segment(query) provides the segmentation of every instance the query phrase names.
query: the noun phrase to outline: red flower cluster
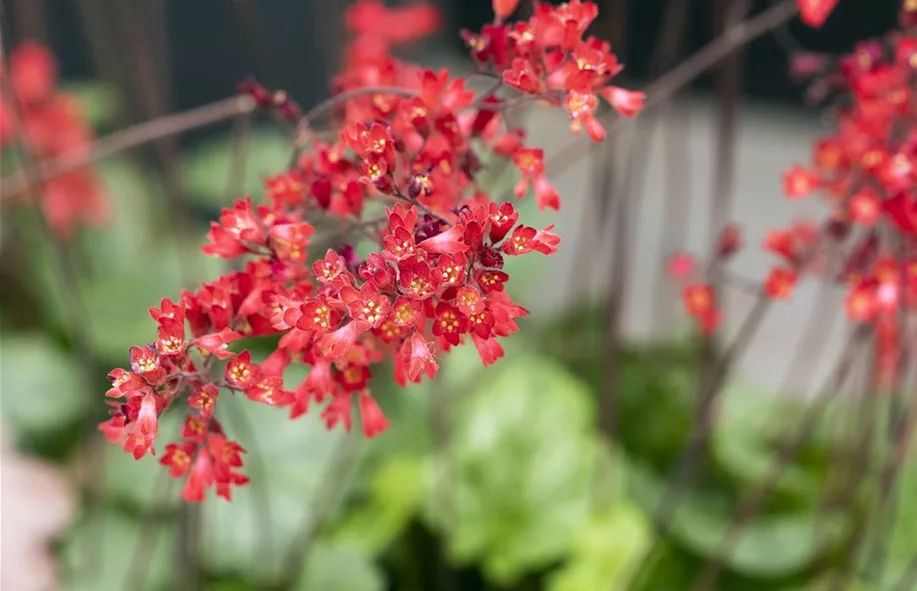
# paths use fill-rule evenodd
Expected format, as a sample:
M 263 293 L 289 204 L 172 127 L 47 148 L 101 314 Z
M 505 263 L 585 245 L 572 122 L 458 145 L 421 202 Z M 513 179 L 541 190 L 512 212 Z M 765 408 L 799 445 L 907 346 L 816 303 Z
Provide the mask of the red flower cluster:
M 532 253 L 554 254 L 561 239 L 549 227 L 539 230 L 521 223 L 513 204 L 487 192 L 478 179 L 484 153 L 514 163 L 522 175 L 514 195 L 523 198 L 531 184 L 540 207 L 559 207 L 557 194 L 545 178 L 542 150 L 525 146 L 523 131 L 509 126 L 504 113 L 513 103 L 492 91 L 481 96 L 466 88 L 466 80 L 402 63 L 388 55 L 388 47 L 430 31 L 430 8 L 419 4 L 392 12 L 375 0 L 363 0 L 348 11 L 347 24 L 357 35 L 343 72 L 335 80 L 337 114 L 330 133 L 312 130 L 307 146 L 292 168 L 266 181 L 266 204 L 241 198 L 212 224 L 203 253 L 228 259 L 251 257 L 246 267 L 149 311 L 160 329 L 155 343 L 132 349 L 131 369 L 111 372 L 111 418 L 100 428 L 137 458 L 154 451 L 158 416 L 172 404 L 184 400 L 188 413 L 180 443 L 169 444 L 161 460 L 176 478 L 188 476 L 183 496 L 188 501 L 201 501 L 207 487 L 230 499 L 231 487 L 246 482 L 240 473 L 242 447 L 227 440 L 213 410 L 221 390 L 289 411 L 291 419 L 304 415 L 313 405 L 322 405 L 321 417 L 329 429 L 339 425 L 350 431 L 355 398 L 366 437 L 374 437 L 390 426 L 368 388 L 376 364 L 392 358 L 398 385 L 436 377 L 439 355 L 470 341 L 486 366 L 505 355 L 499 340 L 519 330 L 516 320 L 528 314 L 505 292 L 504 258 Z M 594 5 L 577 1 L 554 8 L 537 5 L 538 40 L 511 50 L 515 60 L 528 60 L 534 69 L 553 51 L 574 60 L 570 51 L 596 46 L 611 64 L 615 59 L 601 43 L 576 41 L 594 15 Z M 240 338 L 279 335 L 277 350 L 258 363 L 248 351 L 232 352 L 228 346 Z M 598 87 L 611 73 L 575 71 L 568 60 L 563 77 L 579 77 L 570 93 Z M 282 374 L 291 363 L 309 366 L 308 376 L 291 390 L 285 387 Z M 324 235 L 310 221 L 339 220 L 340 230 Z M 373 247 L 365 258 L 357 256 L 354 245 L 338 243 L 360 238 Z M 534 100 L 553 96 L 547 87 L 532 95 Z M 554 34 L 558 23 L 571 30 L 562 37 Z M 393 33 L 392 19 L 409 29 Z M 377 218 L 364 215 L 374 207 L 383 211 Z M 217 372 L 217 360 L 229 360 L 222 372 Z
M 583 38 L 587 29 L 597 16 L 598 8 L 594 3 L 573 0 L 558 7 L 534 1 L 534 14 L 530 19 L 509 24 L 501 23 L 502 19 L 510 15 L 518 2 L 494 1 L 498 19 L 496 23 L 484 26 L 479 33 L 463 32 L 463 36 L 480 68 L 490 68 L 500 76 L 506 85 L 524 93 L 538 96 L 551 103 L 564 106 L 571 119 L 571 130 L 577 134 L 583 127 L 594 141 L 602 141 L 606 132 L 594 115 L 599 105 L 597 95 L 602 97 L 622 115 L 628 117 L 634 116 L 643 106 L 645 93 L 629 91 L 609 83 L 623 68 L 611 50 L 609 43 L 591 36 Z
M 913 90 L 917 77 L 917 2 L 905 0 L 900 16 L 901 29 L 883 38 L 858 44 L 852 54 L 841 57 L 835 64 L 809 55 L 795 61 L 810 75 L 816 75 L 814 87 L 832 90 L 837 98 L 831 109 L 835 123 L 833 132 L 815 143 L 812 166 L 794 165 L 784 176 L 784 192 L 790 199 L 801 199 L 817 192 L 823 194 L 831 210 L 821 227 L 803 223 L 784 230 L 771 230 L 763 247 L 781 260 L 760 286 L 763 294 L 774 299 L 789 299 L 802 272 L 817 274 L 847 287 L 846 312 L 851 321 L 873 323 L 876 333 L 878 384 L 887 384 L 895 377 L 904 339 L 902 318 L 917 309 L 917 105 Z M 703 328 L 709 329 L 714 317 L 711 290 L 703 283 L 685 291 L 685 302 L 689 313 L 701 319 Z
M 57 74 L 55 61 L 48 49 L 34 41 L 27 41 L 20 44 L 9 56 L 9 72 L 0 71 L 0 76 L 8 76 L 10 88 L 17 105 L 6 104 L 0 96 L 0 150 L 18 140 L 25 142 L 27 149 L 41 159 L 52 159 L 79 150 L 87 149 L 94 139 L 76 98 L 57 89 Z M 42 210 L 52 229 L 63 238 L 69 237 L 78 223 L 84 221 L 99 224 L 106 220 L 109 212 L 99 180 L 88 166 L 51 179 L 43 183 L 40 192 Z

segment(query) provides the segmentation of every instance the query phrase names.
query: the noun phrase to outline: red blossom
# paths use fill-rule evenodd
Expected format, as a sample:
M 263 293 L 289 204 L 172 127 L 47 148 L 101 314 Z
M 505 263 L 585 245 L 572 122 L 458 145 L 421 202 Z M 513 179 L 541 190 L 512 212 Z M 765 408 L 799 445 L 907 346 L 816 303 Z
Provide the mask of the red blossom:
M 793 293 L 798 277 L 795 271 L 781 267 L 775 267 L 771 271 L 765 281 L 764 287 L 767 295 L 773 299 L 785 300 L 790 299 Z
M 372 438 L 386 431 L 389 427 L 389 422 L 382 412 L 375 400 L 365 391 L 359 393 L 359 403 L 364 433 L 367 438 Z
M 783 181 L 785 195 L 790 198 L 798 198 L 805 197 L 820 187 L 821 179 L 817 174 L 800 166 L 795 166 L 785 173 Z
M 618 87 L 610 86 L 600 91 L 604 99 L 616 110 L 624 117 L 634 117 L 643 109 L 646 97 L 645 93 L 638 91 L 631 91 Z
M 218 359 L 227 359 L 235 355 L 227 349 L 229 343 L 242 338 L 240 333 L 225 327 L 220 332 L 206 335 L 195 339 L 191 342 L 207 353 L 215 355 Z

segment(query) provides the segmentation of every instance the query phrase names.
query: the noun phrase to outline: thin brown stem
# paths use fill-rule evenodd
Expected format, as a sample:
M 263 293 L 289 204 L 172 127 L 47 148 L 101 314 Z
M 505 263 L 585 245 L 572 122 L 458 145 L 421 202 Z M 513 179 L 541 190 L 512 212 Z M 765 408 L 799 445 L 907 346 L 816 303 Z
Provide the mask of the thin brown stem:
M 716 77 L 716 143 L 714 151 L 714 187 L 710 205 L 708 235 L 717 236 L 730 219 L 732 212 L 732 200 L 735 184 L 735 170 L 738 104 L 741 95 L 743 75 L 742 50 L 738 49 L 725 58 L 717 68 Z M 716 0 L 717 7 L 714 11 L 716 30 L 723 35 L 738 23 L 749 9 L 748 0 Z M 717 330 L 702 339 L 699 350 L 700 379 L 704 381 L 715 368 L 717 349 Z M 711 266 L 709 281 L 716 298 L 720 296 L 723 278 L 718 264 Z M 725 322 L 726 309 L 720 311 L 724 317 L 720 320 L 721 327 Z M 698 416 L 696 420 L 706 422 L 708 417 Z M 711 259 L 716 260 L 717 253 L 713 251 Z M 718 248 L 714 242 L 712 249 Z
M 713 588 L 723 566 L 736 546 L 745 524 L 751 519 L 768 496 L 829 405 L 840 393 L 855 363 L 856 355 L 870 331 L 861 325 L 852 336 L 834 371 L 820 391 L 819 395 L 806 411 L 789 443 L 783 447 L 771 465 L 767 473 L 758 485 L 740 504 L 712 560 L 708 562 L 705 568 L 692 588 L 695 591 L 706 591 Z
M 184 503 L 181 507 L 177 537 L 177 542 L 174 546 L 174 563 L 172 589 L 176 591 L 196 591 L 200 589 L 199 562 L 201 518 L 201 504 Z
M 647 95 L 644 111 L 663 103 L 702 74 L 733 52 L 754 40 L 766 34 L 795 16 L 799 9 L 795 0 L 783 0 L 756 16 L 740 22 L 677 66 L 660 77 L 644 89 Z M 556 174 L 578 161 L 591 149 L 591 142 L 578 137 L 559 151 L 546 162 L 546 168 Z M 608 113 L 600 117 L 610 134 L 620 123 L 613 113 Z
M 40 182 L 55 178 L 104 158 L 159 139 L 217 123 L 254 110 L 256 103 L 248 96 L 236 96 L 190 110 L 162 117 L 115 132 L 95 142 L 89 149 L 71 152 L 58 158 L 44 162 L 40 171 L 30 170 L 18 175 L 0 179 L 0 200 L 6 201 L 28 190 Z

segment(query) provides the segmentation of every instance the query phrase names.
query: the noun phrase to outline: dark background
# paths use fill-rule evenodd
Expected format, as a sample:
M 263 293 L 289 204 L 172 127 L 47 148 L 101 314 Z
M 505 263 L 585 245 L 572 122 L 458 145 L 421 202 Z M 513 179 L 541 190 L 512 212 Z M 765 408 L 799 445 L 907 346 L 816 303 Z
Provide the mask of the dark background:
M 286 88 L 304 105 L 314 103 L 327 94 L 331 57 L 343 41 L 337 19 L 348 1 L 340 0 L 3 0 L 15 36 L 36 36 L 47 40 L 58 54 L 64 77 L 86 78 L 99 74 L 105 68 L 93 60 L 87 18 L 117 52 L 135 45 L 138 35 L 159 36 L 157 50 L 139 50 L 161 56 L 163 80 L 167 82 L 162 108 L 185 109 L 228 96 L 242 78 L 253 73 L 267 85 Z M 849 49 L 857 40 L 884 32 L 893 24 L 900 0 L 842 0 L 822 30 L 812 30 L 797 22 L 753 44 L 745 53 L 744 91 L 748 96 L 802 105 L 802 90 L 787 77 L 786 56 L 795 46 L 817 51 L 837 52 Z M 657 42 L 667 0 L 599 0 L 603 11 L 626 9 L 626 44 L 615 48 L 626 64 L 628 76 L 639 80 L 648 77 L 649 56 Z M 437 44 L 462 50 L 457 32 L 460 27 L 477 28 L 492 17 L 489 0 L 438 0 L 448 18 Z M 692 0 L 687 44 L 692 52 L 713 38 L 714 0 Z M 696 81 L 695 90 L 709 86 L 709 76 Z M 756 0 L 755 10 L 763 10 L 771 0 Z

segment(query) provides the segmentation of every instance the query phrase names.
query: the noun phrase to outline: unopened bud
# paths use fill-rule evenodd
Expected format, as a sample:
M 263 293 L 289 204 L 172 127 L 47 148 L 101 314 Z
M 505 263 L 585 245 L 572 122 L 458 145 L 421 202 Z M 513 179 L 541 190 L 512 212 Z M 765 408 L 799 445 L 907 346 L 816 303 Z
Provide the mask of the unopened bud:
M 502 269 L 504 263 L 503 255 L 491 246 L 485 246 L 482 250 L 480 256 L 480 260 L 483 266 L 490 268 Z

